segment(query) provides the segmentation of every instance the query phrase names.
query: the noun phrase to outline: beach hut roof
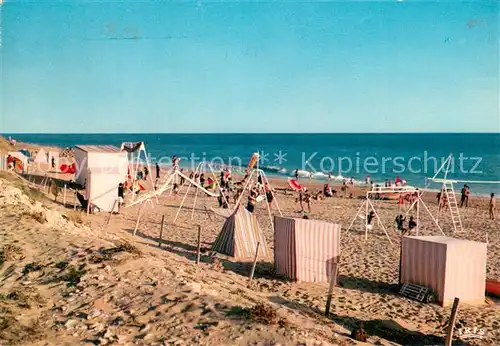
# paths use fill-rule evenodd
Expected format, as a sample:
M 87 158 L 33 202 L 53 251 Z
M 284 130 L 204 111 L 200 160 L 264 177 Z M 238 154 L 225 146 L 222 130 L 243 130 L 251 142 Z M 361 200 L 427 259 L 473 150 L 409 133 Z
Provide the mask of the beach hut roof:
M 119 148 L 115 146 L 109 145 L 76 145 L 75 147 L 85 152 L 90 153 L 119 153 L 121 152 Z
M 406 238 L 409 238 L 424 241 L 443 244 L 449 244 L 468 243 L 475 243 L 474 241 L 466 240 L 455 238 L 444 236 L 406 236 Z M 475 242 L 478 243 L 480 242 Z

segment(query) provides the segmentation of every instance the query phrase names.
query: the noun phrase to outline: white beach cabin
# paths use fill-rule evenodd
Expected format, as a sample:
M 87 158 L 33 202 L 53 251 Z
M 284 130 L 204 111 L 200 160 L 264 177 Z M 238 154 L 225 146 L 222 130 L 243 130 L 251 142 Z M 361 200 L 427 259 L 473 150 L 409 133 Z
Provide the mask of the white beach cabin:
M 102 175 L 113 175 L 115 174 L 121 178 L 120 182 L 125 182 L 128 170 L 128 162 L 127 153 L 112 145 L 77 145 L 75 148 L 75 164 L 76 168 L 75 177 L 76 182 L 81 185 L 85 185 L 88 177 L 88 171 L 91 170 L 94 177 Z
M 120 183 L 124 181 L 123 177 L 120 173 L 112 172 L 102 172 L 97 169 L 90 168 L 87 173 L 86 194 L 86 200 L 89 201 L 94 211 L 107 212 L 118 212 L 118 187 Z

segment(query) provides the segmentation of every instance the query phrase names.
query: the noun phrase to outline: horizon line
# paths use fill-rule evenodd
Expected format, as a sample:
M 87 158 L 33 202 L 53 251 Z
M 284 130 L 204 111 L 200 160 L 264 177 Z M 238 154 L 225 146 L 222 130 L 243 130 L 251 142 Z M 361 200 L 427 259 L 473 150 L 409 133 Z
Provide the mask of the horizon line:
M 441 134 L 445 135 L 450 134 L 495 134 L 500 135 L 500 131 L 482 132 L 434 132 L 430 131 L 428 132 L 6 132 L 0 133 L 1 136 L 18 135 L 116 135 L 177 135 L 312 135 L 351 135 L 382 135 L 423 134 L 434 134 L 438 135 Z

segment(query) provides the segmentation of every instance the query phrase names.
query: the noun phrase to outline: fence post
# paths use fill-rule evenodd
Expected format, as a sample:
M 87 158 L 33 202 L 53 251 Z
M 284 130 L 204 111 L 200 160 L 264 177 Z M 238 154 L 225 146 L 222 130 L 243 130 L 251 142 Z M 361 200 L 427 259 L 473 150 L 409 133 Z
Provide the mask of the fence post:
M 328 316 L 329 314 L 331 304 L 333 288 L 336 284 L 337 282 L 338 268 L 338 264 L 340 261 L 340 257 L 336 264 L 335 262 L 333 265 L 330 281 L 329 286 L 327 297 L 327 300 L 325 310 L 325 316 Z
M 118 202 L 118 200 L 115 200 L 113 204 L 113 206 L 109 214 L 106 224 L 107 226 L 109 223 L 111 218 L 114 211 L 115 207 Z
M 64 184 L 63 199 L 63 204 L 65 208 L 66 206 L 66 196 L 67 188 L 66 184 Z
M 162 235 L 164 226 L 164 220 L 165 216 L 163 213 L 161 221 L 160 235 L 159 236 L 158 246 L 161 248 L 162 239 Z
M 197 251 L 196 264 L 199 264 L 200 260 L 201 244 L 201 225 L 198 225 L 198 238 Z
M 446 337 L 445 346 L 450 346 L 452 345 L 453 335 L 455 324 L 459 303 L 459 298 L 455 298 L 453 303 L 451 315 L 448 324 L 447 335 Z

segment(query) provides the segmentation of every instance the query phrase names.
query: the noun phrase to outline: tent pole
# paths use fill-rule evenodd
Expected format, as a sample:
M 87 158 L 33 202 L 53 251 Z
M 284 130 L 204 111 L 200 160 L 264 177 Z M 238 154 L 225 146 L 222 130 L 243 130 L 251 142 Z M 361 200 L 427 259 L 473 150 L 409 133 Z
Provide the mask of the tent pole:
M 417 208 L 416 217 L 417 221 L 416 232 L 417 237 L 419 234 L 419 226 L 420 222 L 419 217 L 419 213 L 420 201 L 418 198 L 417 202 L 417 206 L 416 204 Z
M 221 194 L 224 201 L 227 205 L 229 208 L 229 202 L 226 198 L 225 194 L 222 193 L 222 187 L 221 187 L 213 169 L 212 168 L 210 163 L 207 163 L 207 165 L 209 169 L 210 170 L 215 182 L 217 187 L 218 187 L 219 191 L 220 195 Z
M 365 214 L 365 241 L 367 241 L 368 233 L 368 220 L 369 206 L 368 199 L 369 201 L 369 196 L 367 193 L 366 199 Z
M 140 151 L 142 150 L 144 154 L 146 163 L 148 170 L 149 174 L 149 178 L 152 188 L 155 185 L 152 178 L 152 174 L 151 167 L 145 147 L 144 142 L 143 142 L 140 149 L 139 154 L 140 156 Z M 157 204 L 159 203 L 157 194 L 155 197 Z
M 196 205 L 198 190 L 196 187 L 196 191 L 194 200 L 192 210 L 191 216 L 191 220 L 193 220 L 194 216 L 194 210 Z
M 139 210 L 137 219 L 133 234 L 135 236 L 139 225 L 140 219 L 142 215 L 143 207 L 144 209 L 145 205 L 142 205 Z
M 190 183 L 185 194 L 182 200 L 175 217 L 173 223 L 175 224 L 179 214 L 182 208 L 190 190 L 191 186 L 191 184 Z
M 268 213 L 270 219 L 270 223 L 273 230 L 274 230 L 274 226 L 271 210 L 269 204 L 267 200 L 267 195 L 266 198 L 265 202 L 267 207 Z M 271 192 L 271 187 L 269 184 L 270 190 Z M 272 195 L 272 192 L 271 193 Z
M 194 216 L 194 210 L 196 205 L 198 192 L 199 189 L 195 186 L 195 198 L 194 198 L 192 210 L 191 215 L 191 220 L 193 220 Z M 198 166 L 199 172 L 201 174 L 199 174 L 201 177 L 202 169 L 202 164 L 201 162 Z
M 264 178 L 266 183 L 269 185 L 270 191 L 276 206 L 279 212 L 281 217 L 283 216 L 283 215 L 279 206 L 278 202 L 271 185 L 267 177 L 263 171 L 261 169 L 261 172 L 260 172 Z
M 346 232 L 346 234 L 349 232 L 357 218 L 359 214 L 367 202 L 366 203 L 366 199 L 361 205 L 353 219 L 351 223 Z M 365 220 L 365 224 L 366 226 L 366 222 Z
M 438 222 L 434 217 L 431 212 L 426 205 L 424 201 L 420 199 L 420 200 L 422 203 L 422 204 L 428 213 L 431 217 L 442 234 L 443 236 L 447 236 L 446 235 L 443 231 L 441 227 L 439 226 Z
M 236 203 L 235 202 L 235 207 L 233 211 L 234 212 L 238 208 L 239 204 L 240 203 L 244 193 L 245 192 L 254 173 L 254 172 L 253 168 L 247 179 L 247 181 L 244 186 L 243 190 Z
M 368 204 L 369 202 L 371 206 L 374 211 L 375 215 L 376 216 L 378 221 L 380 225 L 384 231 L 385 234 L 391 245 L 393 245 L 393 244 L 384 225 L 383 224 L 378 214 L 370 200 L 368 200 Z

